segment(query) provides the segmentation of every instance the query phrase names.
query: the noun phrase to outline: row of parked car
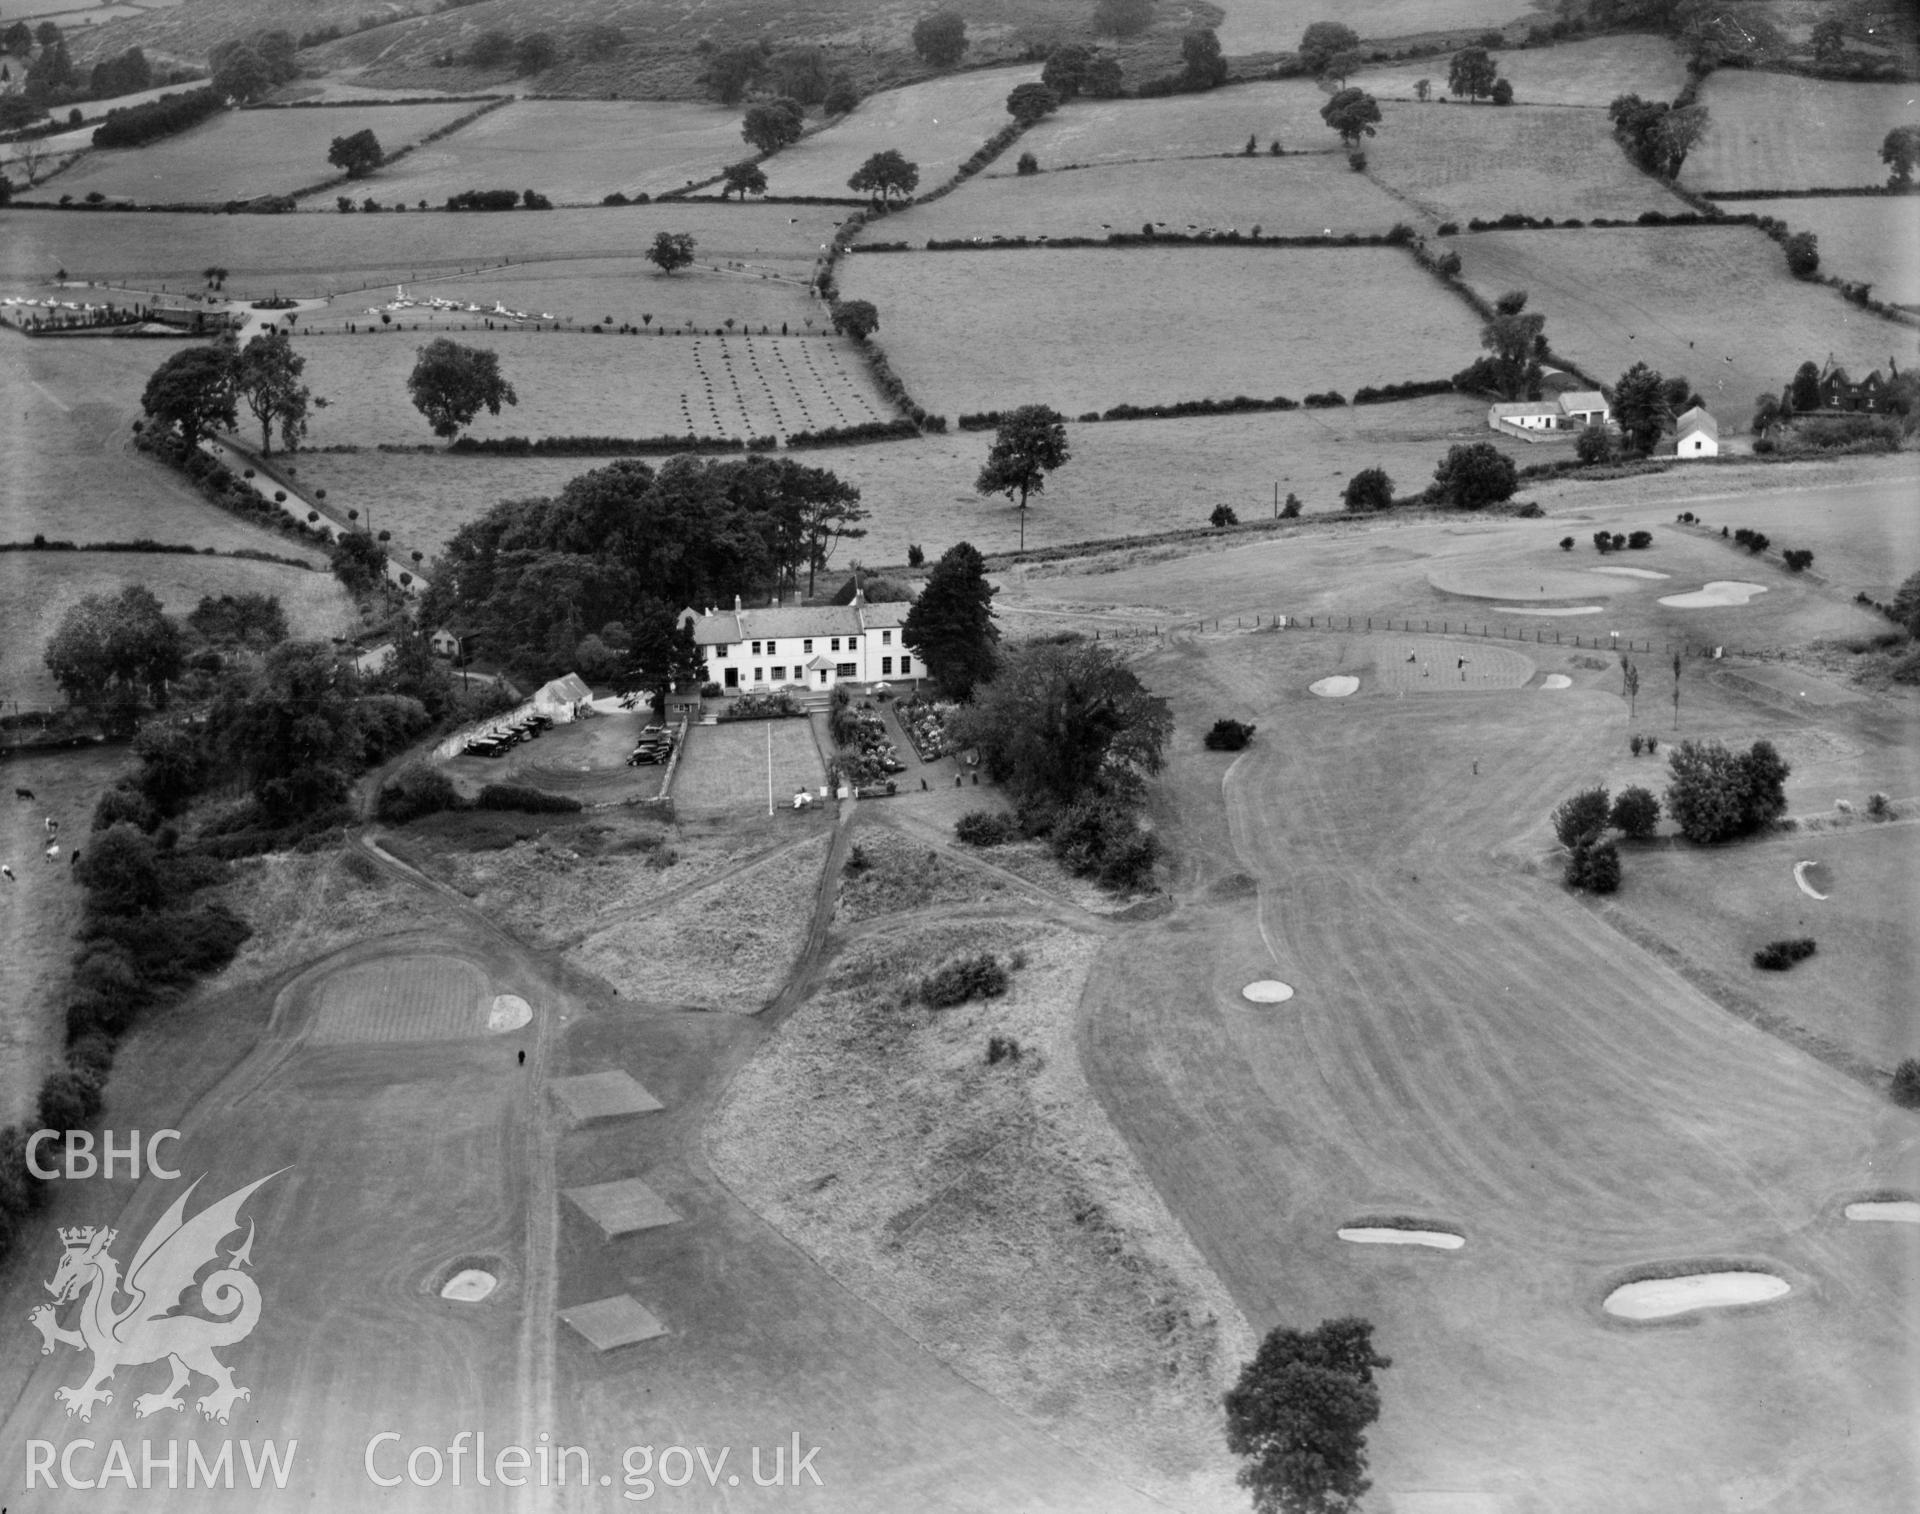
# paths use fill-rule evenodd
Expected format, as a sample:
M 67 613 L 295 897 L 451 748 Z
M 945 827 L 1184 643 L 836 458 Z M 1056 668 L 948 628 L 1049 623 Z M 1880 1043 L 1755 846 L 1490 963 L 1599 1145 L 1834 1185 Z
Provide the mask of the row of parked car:
M 644 728 L 637 744 L 627 760 L 627 765 L 634 766 L 664 763 L 671 757 L 675 743 L 673 733 L 665 725 L 651 724 Z
M 465 743 L 464 754 L 492 758 L 503 757 L 513 747 L 523 741 L 536 738 L 554 725 L 552 719 L 541 714 L 533 713 L 512 724 L 488 730 Z

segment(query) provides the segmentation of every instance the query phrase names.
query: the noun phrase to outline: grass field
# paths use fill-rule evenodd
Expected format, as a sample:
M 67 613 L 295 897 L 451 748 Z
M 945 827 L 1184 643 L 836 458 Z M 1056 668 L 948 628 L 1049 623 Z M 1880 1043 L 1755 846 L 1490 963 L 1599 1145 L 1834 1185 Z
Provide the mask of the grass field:
M 927 408 L 950 415 L 1044 402 L 1069 415 L 1125 402 L 1148 403 L 1243 394 L 1265 398 L 1441 376 L 1456 370 L 1478 342 L 1473 316 L 1400 250 L 1387 248 L 1316 250 L 1216 248 L 929 253 L 849 259 L 841 282 L 847 296 L 873 300 L 881 313 L 881 341 L 909 390 Z M 994 298 L 981 302 L 974 292 L 991 287 Z
M 1104 165 L 1029 176 L 983 175 L 945 198 L 892 217 L 872 233 L 877 240 L 923 240 L 992 236 L 1104 236 L 1111 230 L 1138 234 L 1145 222 L 1163 222 L 1169 231 L 1184 232 L 1189 225 L 1250 233 L 1257 224 L 1266 235 L 1317 235 L 1329 228 L 1336 234 L 1384 232 L 1408 216 L 1407 208 L 1364 175 L 1354 174 L 1339 155 L 1168 161 Z
M 1366 39 L 1385 39 L 1451 29 L 1475 32 L 1529 16 L 1527 9 L 1509 0 L 1363 0 L 1342 9 L 1340 19 Z M 1230 56 L 1295 50 L 1307 25 L 1328 18 L 1323 7 L 1306 0 L 1266 0 L 1257 4 L 1230 5 L 1218 31 L 1223 50 Z
M 1546 337 L 1554 350 L 1609 384 L 1638 360 L 1669 376 L 1686 375 L 1718 418 L 1723 435 L 1746 429 L 1755 396 L 1780 389 L 1802 361 L 1824 362 L 1827 356 L 1863 373 L 1912 341 L 1910 335 L 1819 286 L 1802 285 L 1787 274 L 1779 249 L 1756 229 L 1702 227 L 1484 233 L 1454 239 L 1468 282 L 1490 300 L 1506 289 L 1528 290 L 1531 310 L 1546 314 Z M 1756 301 L 1764 299 L 1765 321 L 1752 319 Z
M 1603 111 L 1618 94 L 1636 93 L 1647 99 L 1670 100 L 1682 89 L 1687 77 L 1682 56 L 1670 39 L 1648 33 L 1623 33 L 1545 47 L 1495 51 L 1499 75 L 1513 83 L 1516 105 L 1594 106 Z M 1413 101 L 1417 79 L 1430 80 L 1432 100 L 1449 99 L 1449 108 L 1465 100 L 1446 95 L 1450 55 L 1366 66 L 1350 81 L 1382 100 Z M 1464 108 L 1490 111 L 1498 108 L 1483 103 Z
M 1795 231 L 1811 231 L 1817 236 L 1822 273 L 1871 284 L 1874 297 L 1893 304 L 1920 307 L 1920 197 L 1817 197 L 1730 203 L 1729 209 L 1776 217 Z
M 494 187 L 532 188 L 558 203 L 594 203 L 611 192 L 657 194 L 707 177 L 753 151 L 741 140 L 739 110 L 689 102 L 522 100 L 493 112 L 451 136 L 424 147 L 366 181 L 366 192 L 385 202 L 391 196 L 410 204 L 423 197 L 434 207 L 461 190 Z
M 1251 133 L 1263 149 L 1276 137 L 1287 151 L 1339 148 L 1338 140 L 1318 115 L 1328 96 L 1315 81 L 1298 79 L 1253 83 L 1205 93 L 1146 100 L 1076 100 L 1023 135 L 1015 151 L 1031 151 L 1047 167 L 1221 155 L 1238 153 Z M 1016 163 L 1004 159 L 994 165 L 994 172 L 1013 173 Z
M 1688 157 L 1680 181 L 1693 190 L 1780 189 L 1877 185 L 1885 182 L 1887 171 L 1877 155 L 1888 129 L 1914 118 L 1914 87 L 1898 83 L 1843 84 L 1759 71 L 1719 70 L 1707 80 L 1698 100 L 1710 110 L 1711 129 Z
M 499 352 L 502 372 L 517 388 L 521 401 L 495 417 L 483 413 L 469 430 L 475 436 L 611 435 L 644 437 L 686 434 L 748 436 L 883 419 L 891 412 L 843 338 L 589 336 L 574 333 L 470 332 L 467 344 Z M 397 329 L 378 336 L 320 336 L 295 344 L 308 363 L 303 379 L 330 403 L 311 428 L 312 445 L 427 442 L 432 434 L 407 399 L 406 382 L 428 333 Z
M 1369 175 L 1409 198 L 1437 220 L 1493 219 L 1512 210 L 1537 217 L 1629 219 L 1648 209 L 1671 214 L 1687 208 L 1682 201 L 1635 168 L 1616 147 L 1604 112 L 1572 109 L 1390 103 L 1384 106 L 1380 135 L 1368 142 Z
M 371 129 L 387 152 L 411 143 L 476 108 L 469 103 L 329 109 L 228 112 L 190 130 L 142 148 L 93 151 L 62 174 L 51 192 L 78 198 L 97 191 L 112 200 L 129 199 L 142 203 L 213 203 L 287 192 L 337 175 L 326 159 L 332 139 Z

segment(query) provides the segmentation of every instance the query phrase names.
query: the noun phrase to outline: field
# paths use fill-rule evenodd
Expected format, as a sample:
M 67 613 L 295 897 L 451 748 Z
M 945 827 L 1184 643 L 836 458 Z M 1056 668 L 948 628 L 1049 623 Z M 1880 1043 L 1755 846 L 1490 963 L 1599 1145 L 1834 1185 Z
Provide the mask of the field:
M 1698 98 L 1710 110 L 1711 128 L 1687 159 L 1680 181 L 1694 191 L 1867 186 L 1883 183 L 1887 172 L 1878 155 L 1887 130 L 1913 118 L 1914 89 L 1908 84 L 1840 84 L 1772 73 L 1729 69 L 1716 71 L 1707 81 Z
M 1776 217 L 1796 232 L 1809 230 L 1817 236 L 1822 273 L 1871 284 L 1873 296 L 1888 303 L 1920 307 L 1920 197 L 1817 197 L 1731 203 L 1727 209 Z
M 1508 0 L 1361 0 L 1341 10 L 1340 19 L 1359 33 L 1363 39 L 1385 39 L 1453 29 L 1474 33 L 1534 14 Z M 1308 24 L 1326 18 L 1325 8 L 1302 0 L 1270 0 L 1266 3 L 1230 5 L 1218 31 L 1223 50 L 1229 56 L 1294 50 Z
M 1470 285 L 1490 299 L 1511 288 L 1530 291 L 1530 310 L 1546 314 L 1546 338 L 1555 351 L 1610 384 L 1637 360 L 1668 376 L 1686 375 L 1720 421 L 1722 435 L 1746 429 L 1755 395 L 1779 391 L 1801 361 L 1834 359 L 1863 373 L 1911 339 L 1884 320 L 1847 303 L 1829 289 L 1798 283 L 1787 274 L 1779 248 L 1755 229 L 1702 227 L 1482 233 L 1455 238 Z M 1767 319 L 1754 321 L 1755 301 L 1763 299 Z
M 1380 135 L 1367 143 L 1370 176 L 1408 197 L 1437 220 L 1492 219 L 1511 211 L 1540 217 L 1631 219 L 1647 209 L 1676 214 L 1687 206 L 1632 165 L 1614 142 L 1604 113 L 1594 110 L 1394 103 L 1384 105 Z
M 611 192 L 655 194 L 706 178 L 752 151 L 740 138 L 740 111 L 713 105 L 662 102 L 524 99 L 488 114 L 459 132 L 424 147 L 366 181 L 366 191 L 384 202 L 391 196 L 410 204 L 423 197 L 435 207 L 462 190 L 495 187 L 532 188 L 560 204 L 594 203 Z
M 874 301 L 881 315 L 880 340 L 908 389 L 923 406 L 949 415 L 1043 402 L 1069 415 L 1126 402 L 1141 404 L 1242 394 L 1264 398 L 1446 376 L 1462 364 L 1478 343 L 1472 314 L 1399 249 L 1258 249 L 1216 248 L 928 253 L 855 257 L 845 264 L 844 294 Z M 973 297 L 985 287 L 995 291 L 990 302 Z
M 1517 105 L 1588 106 L 1604 110 L 1618 94 L 1636 93 L 1647 99 L 1670 100 L 1683 88 L 1687 78 L 1681 53 L 1668 38 L 1644 33 L 1624 33 L 1539 48 L 1509 49 L 1495 53 L 1500 75 L 1513 83 Z M 1448 98 L 1450 106 L 1464 101 L 1446 95 L 1449 55 L 1365 66 L 1350 81 L 1382 100 L 1414 101 L 1416 80 L 1430 79 L 1433 99 Z M 1483 103 L 1464 108 L 1491 111 L 1497 108 Z
M 1207 93 L 1146 100 L 1075 100 L 1024 134 L 1013 153 L 996 162 L 991 172 L 1012 174 L 1019 151 L 1031 151 L 1048 167 L 1223 155 L 1239 152 L 1251 133 L 1263 149 L 1277 137 L 1286 151 L 1337 149 L 1339 141 L 1318 115 L 1328 96 L 1317 83 L 1304 79 L 1244 84 Z
M 654 436 L 687 434 L 749 436 L 885 419 L 891 412 L 843 338 L 589 336 L 570 333 L 494 332 L 471 334 L 469 344 L 499 352 L 502 372 L 522 397 L 496 417 L 483 413 L 468 431 L 476 437 L 574 435 Z M 432 435 L 407 399 L 406 382 L 424 337 L 397 328 L 380 336 L 318 336 L 295 344 L 307 361 L 305 381 L 330 403 L 311 427 L 310 444 L 427 443 Z
M 848 187 L 848 178 L 874 153 L 895 149 L 919 168 L 919 193 L 941 186 L 984 141 L 1011 121 L 1004 106 L 1008 93 L 1019 84 L 1038 81 L 1038 69 L 1027 67 L 974 71 L 872 95 L 846 116 L 779 152 L 762 165 L 770 194 L 863 198 Z M 750 155 L 741 146 L 732 157 Z
M 190 130 L 145 147 L 92 151 L 60 175 L 55 193 L 81 198 L 92 192 L 143 203 L 213 203 L 287 192 L 337 175 L 326 157 L 332 139 L 371 129 L 388 153 L 476 109 L 472 104 L 431 104 L 314 110 L 299 109 L 228 112 Z
M 892 217 L 871 233 L 876 240 L 926 240 L 993 236 L 1104 237 L 1110 230 L 1137 234 L 1148 221 L 1163 223 L 1168 231 L 1211 227 L 1286 236 L 1384 232 L 1409 215 L 1406 208 L 1366 176 L 1353 173 L 1342 158 L 1331 153 L 1270 158 L 1262 157 L 1104 165 L 1028 176 L 982 175 L 947 197 Z

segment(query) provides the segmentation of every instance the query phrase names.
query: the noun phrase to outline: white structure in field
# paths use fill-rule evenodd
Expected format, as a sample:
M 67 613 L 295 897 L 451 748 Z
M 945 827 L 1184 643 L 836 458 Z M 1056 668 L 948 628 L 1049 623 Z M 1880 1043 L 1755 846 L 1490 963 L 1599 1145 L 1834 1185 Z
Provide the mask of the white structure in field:
M 689 625 L 706 663 L 706 678 L 729 693 L 802 688 L 813 691 L 829 690 L 840 682 L 868 683 L 923 675 L 916 652 L 905 643 L 903 629 L 910 606 L 904 603 L 868 604 L 858 592 L 848 605 L 743 609 L 737 597 L 733 610 L 683 611 L 679 623 Z
M 1719 452 L 1717 420 L 1703 408 L 1696 406 L 1679 415 L 1676 424 L 1675 456 L 1682 458 L 1716 457 Z
M 1497 432 L 1510 426 L 1529 431 L 1579 431 L 1610 422 L 1610 410 L 1603 394 L 1598 391 L 1569 391 L 1536 401 L 1499 402 L 1490 406 L 1488 414 L 1489 428 Z

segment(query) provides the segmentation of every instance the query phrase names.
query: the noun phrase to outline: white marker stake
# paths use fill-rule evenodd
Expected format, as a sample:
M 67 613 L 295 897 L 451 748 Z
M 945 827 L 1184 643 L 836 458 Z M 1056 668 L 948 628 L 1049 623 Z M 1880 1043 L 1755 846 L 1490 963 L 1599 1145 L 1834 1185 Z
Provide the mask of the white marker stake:
M 766 725 L 766 750 L 767 772 L 768 812 L 770 818 L 774 813 L 773 778 L 771 759 L 771 724 Z

